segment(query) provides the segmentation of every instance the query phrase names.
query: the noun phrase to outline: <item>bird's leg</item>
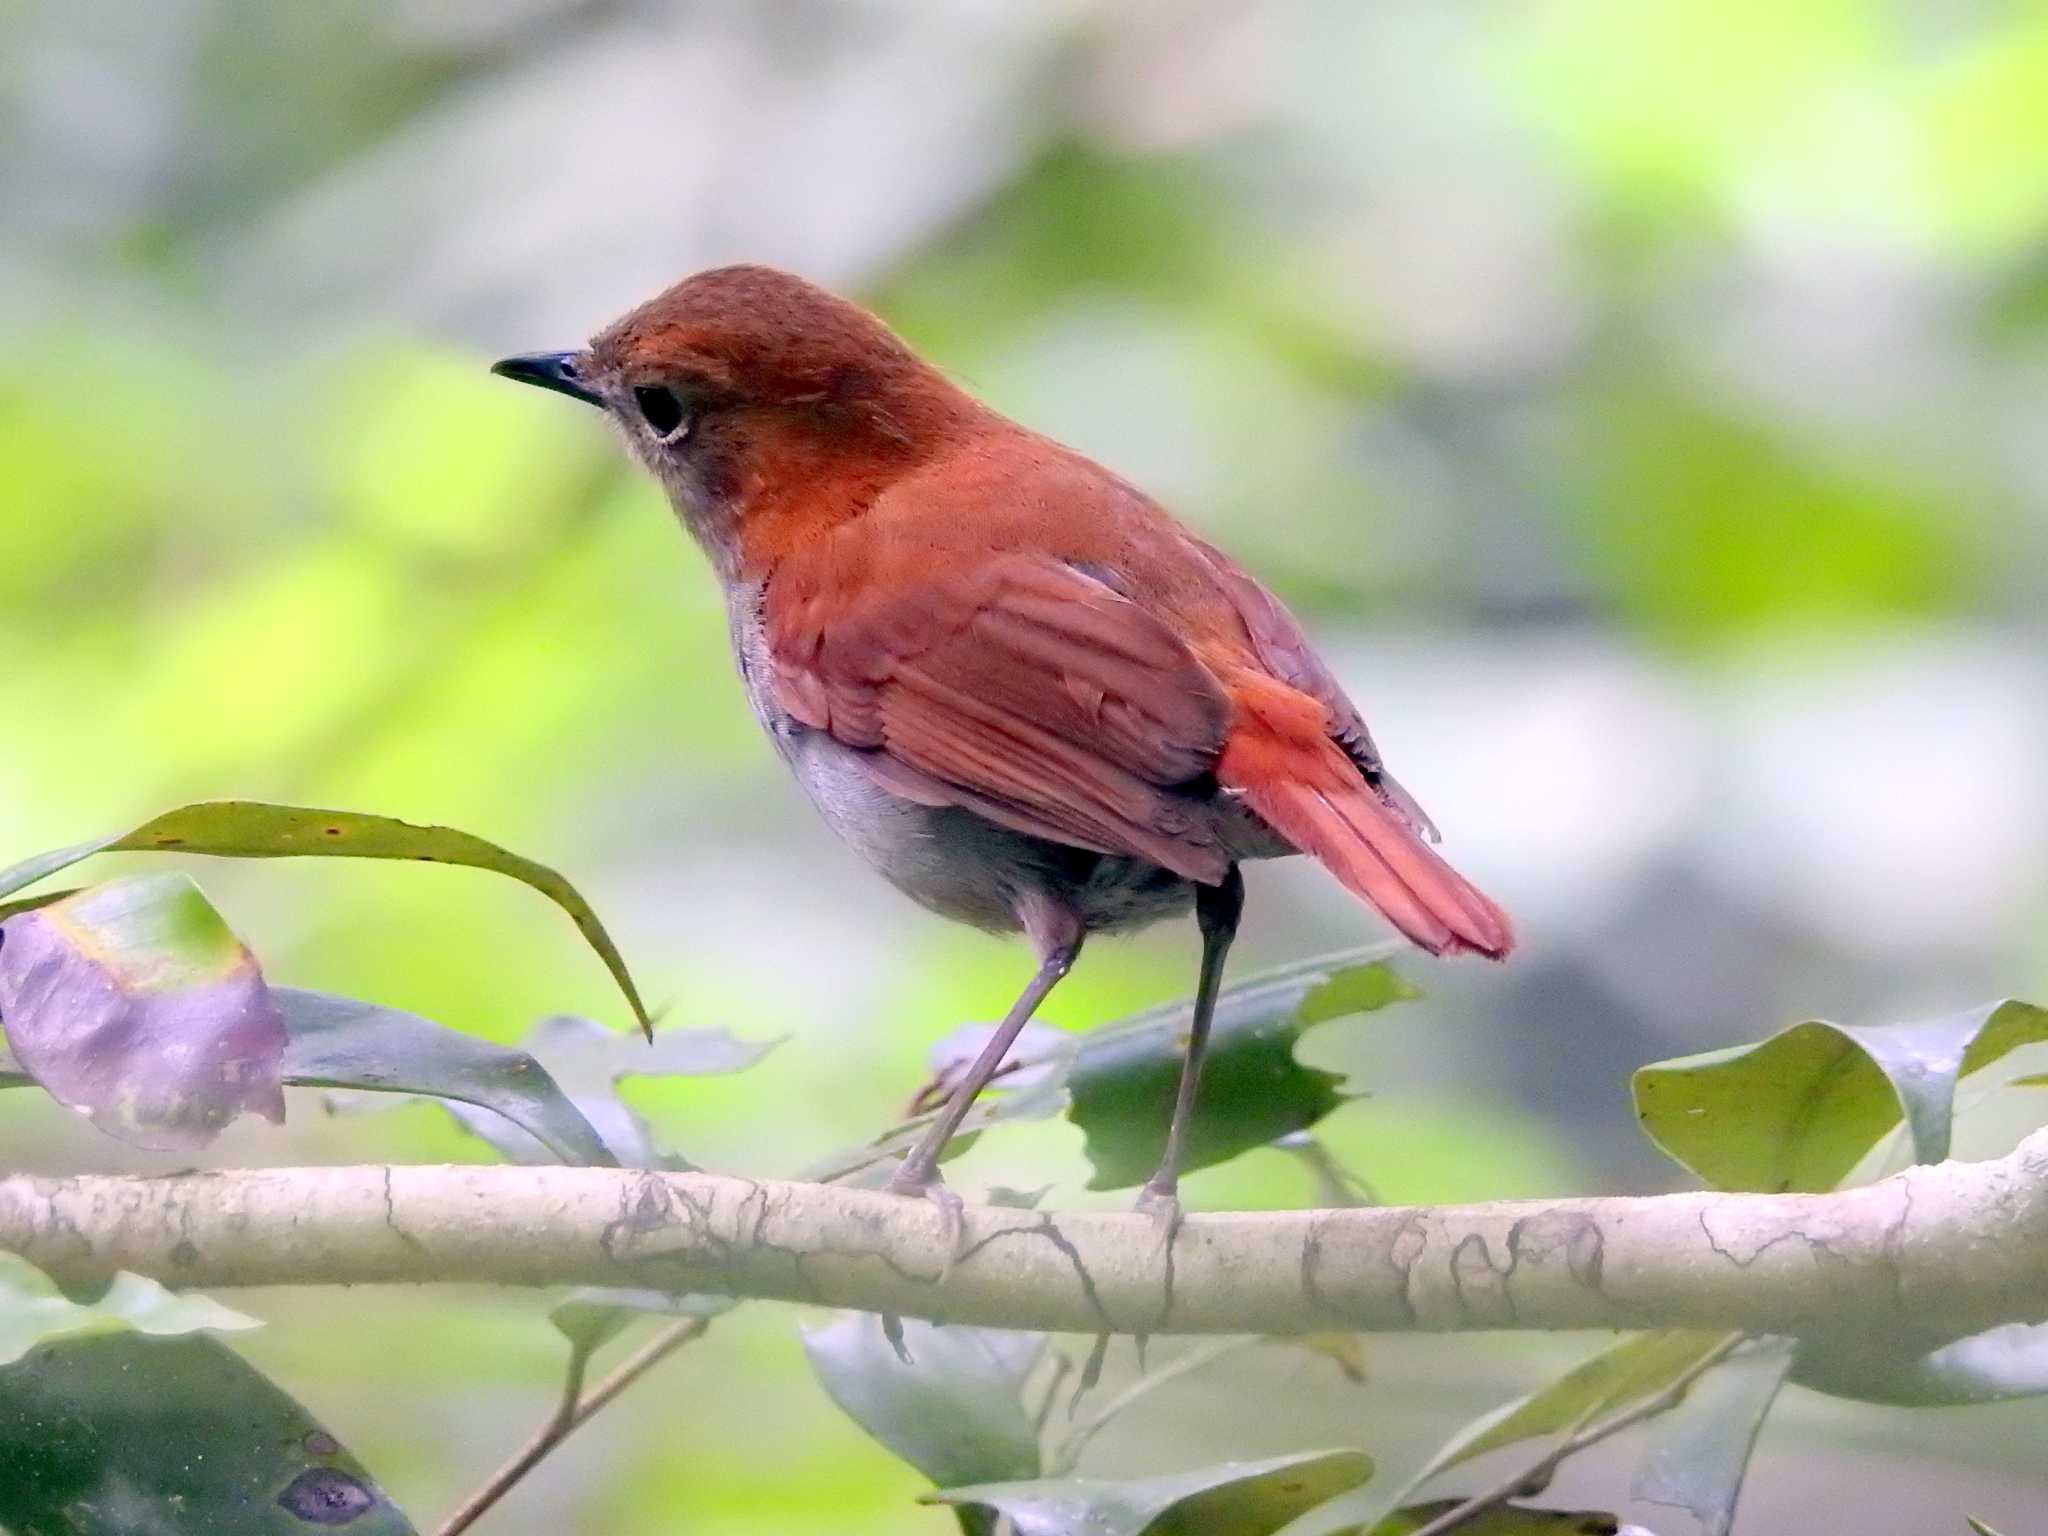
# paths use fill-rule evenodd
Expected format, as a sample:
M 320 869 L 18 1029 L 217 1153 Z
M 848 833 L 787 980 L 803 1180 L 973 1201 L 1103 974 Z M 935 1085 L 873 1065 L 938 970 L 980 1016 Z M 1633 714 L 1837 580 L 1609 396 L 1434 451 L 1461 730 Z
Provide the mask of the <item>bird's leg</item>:
M 945 1187 L 938 1170 L 939 1157 L 985 1085 L 996 1072 L 1014 1040 L 1055 985 L 1068 973 L 1081 947 L 1084 931 L 1077 920 L 1062 912 L 1053 920 L 1026 923 L 1041 951 L 1041 966 L 972 1065 L 936 1120 L 896 1172 L 888 1187 L 893 1193 L 930 1198 L 939 1205 L 945 1219 L 949 1253 L 957 1252 L 962 1234 L 962 1202 Z
M 1136 1208 L 1153 1216 L 1160 1226 L 1163 1242 L 1170 1242 L 1179 1224 L 1178 1178 L 1188 1129 L 1195 1108 L 1203 1060 L 1228 952 L 1238 927 L 1244 904 L 1244 885 L 1238 867 L 1233 864 L 1220 884 L 1196 886 L 1196 917 L 1204 941 L 1199 980 L 1180 1082 L 1161 1164 L 1140 1193 Z

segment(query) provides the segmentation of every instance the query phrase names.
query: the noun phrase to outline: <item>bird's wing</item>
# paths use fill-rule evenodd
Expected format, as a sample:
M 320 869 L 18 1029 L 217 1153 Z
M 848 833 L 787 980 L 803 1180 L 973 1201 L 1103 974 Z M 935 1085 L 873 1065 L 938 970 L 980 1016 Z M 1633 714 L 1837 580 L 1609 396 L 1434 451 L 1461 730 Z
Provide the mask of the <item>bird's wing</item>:
M 1228 863 L 1201 797 L 1174 790 L 1211 772 L 1228 733 L 1232 704 L 1218 681 L 1164 622 L 1085 571 L 1050 556 L 994 552 L 935 570 L 906 561 L 884 571 L 867 565 L 851 580 L 822 551 L 779 568 L 762 593 L 762 617 L 775 697 L 798 720 L 864 752 L 878 781 L 913 800 L 966 807 L 1013 829 L 1098 851 L 1146 857 L 1189 878 L 1212 883 L 1225 875 Z
M 1329 714 L 1329 733 L 1383 800 L 1431 842 L 1440 840 L 1436 827 L 1420 805 L 1386 770 L 1362 714 L 1315 651 L 1301 625 L 1276 596 L 1215 547 L 1188 534 L 1188 541 L 1211 569 L 1220 590 L 1236 610 L 1261 666 L 1272 676 L 1316 700 Z

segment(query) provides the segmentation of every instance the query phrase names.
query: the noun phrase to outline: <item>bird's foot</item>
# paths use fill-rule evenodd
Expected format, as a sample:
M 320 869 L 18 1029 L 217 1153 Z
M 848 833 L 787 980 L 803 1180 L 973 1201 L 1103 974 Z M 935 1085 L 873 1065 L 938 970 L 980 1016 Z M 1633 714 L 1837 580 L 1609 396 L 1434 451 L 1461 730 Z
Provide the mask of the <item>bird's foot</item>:
M 883 1335 L 899 1362 L 906 1367 L 912 1367 L 915 1363 L 906 1345 L 901 1315 L 891 1312 L 880 1313 L 880 1324 Z
M 945 1184 L 936 1170 L 921 1174 L 913 1172 L 907 1162 L 892 1179 L 887 1188 L 890 1193 L 912 1198 L 926 1199 L 936 1205 L 940 1213 L 941 1229 L 946 1257 L 938 1278 L 940 1284 L 947 1278 L 954 1263 L 963 1256 L 965 1245 L 964 1201 Z
M 1177 1180 L 1165 1181 L 1156 1176 L 1142 1188 L 1134 1206 L 1135 1211 L 1150 1218 L 1155 1228 L 1158 1249 L 1163 1252 L 1171 1246 L 1182 1224 L 1184 1213 L 1177 1192 Z

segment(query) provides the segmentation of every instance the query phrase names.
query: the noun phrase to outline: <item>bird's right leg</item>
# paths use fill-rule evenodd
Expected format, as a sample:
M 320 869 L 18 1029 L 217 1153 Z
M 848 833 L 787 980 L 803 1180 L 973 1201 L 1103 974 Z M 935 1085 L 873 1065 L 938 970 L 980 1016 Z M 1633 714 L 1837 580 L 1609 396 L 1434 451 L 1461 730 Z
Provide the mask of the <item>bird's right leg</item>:
M 1040 966 L 933 1123 L 896 1172 L 888 1187 L 893 1193 L 930 1198 L 941 1206 L 949 1237 L 949 1251 L 957 1250 L 962 1226 L 962 1202 L 945 1187 L 937 1168 L 940 1156 L 1020 1032 L 1052 989 L 1070 970 L 1086 934 L 1079 918 L 1063 907 L 1038 906 L 1025 913 L 1025 927 L 1042 957 Z

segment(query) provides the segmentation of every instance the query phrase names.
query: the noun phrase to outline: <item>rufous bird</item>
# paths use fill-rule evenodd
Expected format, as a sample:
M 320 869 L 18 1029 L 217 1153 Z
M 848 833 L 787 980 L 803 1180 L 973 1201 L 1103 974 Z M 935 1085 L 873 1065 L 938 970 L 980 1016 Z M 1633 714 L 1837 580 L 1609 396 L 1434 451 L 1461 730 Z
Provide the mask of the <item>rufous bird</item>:
M 1365 722 L 1281 601 L 1132 484 L 970 397 L 867 311 L 794 276 L 760 266 L 728 266 L 692 276 L 602 331 L 586 350 L 505 358 L 494 372 L 599 406 L 663 487 L 723 584 L 740 676 L 757 717 L 827 823 L 910 898 L 946 917 L 1031 940 L 1040 966 L 890 1187 L 938 1199 L 958 1234 L 959 1205 L 939 1181 L 938 1157 L 1015 1038 L 1093 934 L 1125 931 L 1194 909 L 1203 944 L 1196 1001 L 1163 1159 L 1139 1200 L 1172 1230 L 1182 1153 L 1221 977 L 1245 898 L 1240 862 L 1305 852 L 1429 953 L 1505 957 L 1514 942 L 1508 917 L 1433 851 L 1430 821 L 1385 769 Z

